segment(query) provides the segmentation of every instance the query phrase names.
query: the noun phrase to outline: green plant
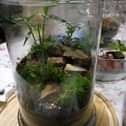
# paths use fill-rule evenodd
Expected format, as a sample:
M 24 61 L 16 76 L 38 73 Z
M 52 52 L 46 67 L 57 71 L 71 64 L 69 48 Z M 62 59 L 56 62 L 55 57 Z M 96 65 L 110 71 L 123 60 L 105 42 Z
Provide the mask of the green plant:
M 39 88 L 39 90 L 42 89 L 43 85 L 42 79 L 40 71 L 41 67 L 41 64 L 40 63 L 36 64 L 30 63 L 32 62 L 27 62 L 26 59 L 23 59 L 21 63 L 17 65 L 17 70 L 22 77 L 29 83 L 34 87 L 36 87 L 37 84 Z M 25 60 L 24 64 L 23 61 L 23 60 Z
M 56 82 L 61 83 L 64 78 L 65 74 L 63 70 L 64 69 L 59 68 L 52 64 L 47 64 L 46 67 L 45 65 L 43 70 L 45 70 L 41 73 L 44 73 L 45 71 L 46 75 L 45 76 L 47 77 L 47 81 L 52 81 Z
M 4 16 L 0 16 L 0 23 L 4 24 L 19 25 L 23 25 L 27 27 L 28 29 L 28 31 L 24 41 L 24 46 L 26 42 L 27 42 L 31 35 L 32 35 L 32 37 L 35 43 L 41 43 L 41 44 L 45 42 L 45 35 L 46 23 L 47 21 L 53 19 L 51 20 L 55 20 L 65 24 L 66 26 L 66 37 L 67 39 L 71 39 L 72 36 L 77 27 L 78 26 L 76 26 L 64 19 L 58 16 L 54 15 L 48 14 L 49 10 L 49 7 L 43 7 L 43 13 L 41 13 L 37 15 L 32 15 L 28 17 L 23 16 L 17 17 L 10 16 L 8 17 Z M 39 20 L 41 21 L 36 21 L 37 19 L 36 18 L 40 18 L 38 20 Z M 36 19 L 35 22 L 36 22 L 38 23 L 34 23 L 34 18 L 35 19 Z M 37 32 L 37 37 L 36 35 Z
M 43 64 L 44 63 L 47 63 L 48 55 L 48 48 L 54 45 L 56 41 L 51 37 L 47 37 L 49 38 L 46 38 L 44 43 L 34 44 L 32 46 L 29 54 L 32 58 L 36 58 L 37 60 L 41 60 Z
M 126 51 L 126 47 L 125 44 L 124 44 L 119 40 L 115 40 L 117 41 L 113 41 L 109 43 L 108 47 L 112 49 L 114 49 L 118 51 L 122 52 Z
M 90 32 L 86 34 L 85 34 L 83 38 L 80 40 L 78 46 L 77 44 L 77 48 L 84 50 L 87 54 L 90 54 L 90 50 L 97 47 L 95 47 L 96 45 L 94 42 L 94 38 L 95 38 L 91 32 Z
M 55 15 L 48 15 L 47 17 L 48 19 L 52 19 L 60 22 L 65 24 L 66 26 L 66 34 L 65 39 L 70 40 L 72 40 L 72 36 L 78 26 L 74 25 L 66 20 L 62 18 Z M 69 42 L 69 41 L 68 40 L 68 42 Z
M 57 99 L 57 101 L 56 101 L 58 105 L 62 106 L 66 106 L 71 104 L 75 104 L 73 103 L 76 102 L 79 104 L 80 99 L 82 101 L 85 96 L 88 95 L 88 92 L 90 88 L 91 82 L 91 80 L 87 77 L 86 76 L 84 77 L 79 74 L 73 74 L 75 75 L 71 75 L 70 77 L 65 78 L 65 79 L 62 84 L 63 86 L 63 91 L 59 96 Z
M 46 64 L 46 65 L 41 63 L 40 61 L 40 63 L 36 62 L 38 63 L 33 63 L 30 61 L 28 62 L 25 58 L 26 62 L 24 63 L 22 63 L 18 64 L 17 69 L 21 76 L 29 83 L 33 86 L 36 87 L 36 85 L 41 85 L 37 87 L 41 88 L 38 90 L 41 90 L 44 84 L 49 81 L 58 83 L 62 83 L 61 82 L 64 78 L 65 74 L 63 70 L 60 68 L 59 68 L 52 64 Z
M 52 81 L 62 85 L 63 87 L 63 91 L 61 95 L 57 98 L 57 104 L 63 105 L 67 105 L 68 104 L 73 103 L 75 98 L 82 100 L 82 98 L 86 95 L 87 95 L 91 82 L 90 78 L 84 77 L 83 77 L 79 74 L 72 75 L 68 76 L 64 71 L 63 68 L 60 68 L 54 65 L 47 62 L 48 60 L 48 48 L 55 44 L 56 40 L 51 36 L 46 36 L 45 33 L 46 28 L 46 24 L 48 20 L 55 20 L 65 24 L 66 28 L 66 33 L 64 41 L 68 43 L 72 41 L 72 38 L 73 34 L 78 26 L 74 25 L 71 23 L 62 18 L 55 15 L 51 15 L 47 12 L 49 12 L 49 8 L 48 7 L 44 7 L 43 9 L 43 13 L 36 15 L 32 15 L 28 17 L 23 17 L 25 16 L 19 17 L 0 17 L 0 22 L 5 22 L 9 23 L 13 25 L 22 25 L 28 28 L 25 38 L 24 43 L 24 47 L 25 45 L 32 36 L 34 42 L 28 55 L 22 59 L 20 63 L 17 66 L 17 70 L 24 79 L 34 87 L 38 89 L 38 90 L 42 90 L 47 81 Z M 91 34 L 87 34 L 87 36 L 79 41 L 79 43 L 77 48 L 85 50 L 86 52 L 90 52 L 89 51 L 92 46 L 92 42 L 93 42 Z M 34 23 L 35 18 L 40 18 L 40 22 Z
M 71 40 L 72 38 L 72 36 L 75 31 L 77 27 L 78 26 L 70 25 L 72 24 L 67 24 L 66 33 L 67 34 L 66 39 Z

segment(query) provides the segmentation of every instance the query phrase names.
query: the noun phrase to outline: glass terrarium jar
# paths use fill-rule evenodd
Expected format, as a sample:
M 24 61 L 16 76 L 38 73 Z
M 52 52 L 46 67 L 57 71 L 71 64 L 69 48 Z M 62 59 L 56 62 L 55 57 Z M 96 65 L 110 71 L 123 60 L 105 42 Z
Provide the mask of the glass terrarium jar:
M 100 20 L 101 13 L 100 8 L 100 4 L 99 0 L 67 1 L 36 1 L 26 0 L 28 1 L 3 0 L 0 5 L 2 9 L 5 13 L 0 13 L 0 22 L 5 31 L 8 48 L 9 52 L 13 65 L 14 70 L 14 74 L 17 85 L 17 94 L 20 106 L 20 112 L 21 126 L 42 126 L 40 125 L 47 126 L 80 126 L 89 125 L 94 115 L 93 98 L 92 91 L 95 77 L 96 55 L 98 44 Z M 95 121 L 93 121 L 93 126 L 95 125 Z
M 125 35 L 126 29 L 126 20 L 125 16 L 126 8 L 126 1 L 124 0 L 107 0 L 105 1 L 104 2 L 103 17 L 101 41 L 100 45 L 101 49 L 100 49 L 98 54 L 97 77 L 96 75 L 97 80 L 106 81 L 115 81 L 120 80 L 126 78 L 126 39 Z

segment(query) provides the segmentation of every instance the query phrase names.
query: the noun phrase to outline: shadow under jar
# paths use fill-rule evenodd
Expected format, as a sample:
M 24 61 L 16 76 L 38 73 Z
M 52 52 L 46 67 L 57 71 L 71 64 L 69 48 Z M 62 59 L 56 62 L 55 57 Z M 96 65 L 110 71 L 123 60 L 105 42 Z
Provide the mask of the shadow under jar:
M 5 30 L 8 48 L 9 52 L 13 65 L 14 70 L 14 74 L 17 85 L 17 94 L 20 106 L 20 119 L 22 120 L 20 125 L 35 126 L 74 126 L 95 125 L 95 121 L 91 124 L 89 123 L 94 115 L 93 97 L 93 93 L 92 93 L 95 76 L 94 76 L 96 64 L 96 56 L 95 54 L 97 49 L 98 43 L 100 20 L 101 15 L 100 6 L 99 0 L 90 1 L 86 0 L 80 1 L 33 1 L 29 0 L 20 2 L 21 1 L 9 0 L 7 2 L 5 1 L 1 2 L 0 6 L 1 6 L 5 9 L 6 7 L 6 15 L 1 14 L 0 18 L 0 22 Z

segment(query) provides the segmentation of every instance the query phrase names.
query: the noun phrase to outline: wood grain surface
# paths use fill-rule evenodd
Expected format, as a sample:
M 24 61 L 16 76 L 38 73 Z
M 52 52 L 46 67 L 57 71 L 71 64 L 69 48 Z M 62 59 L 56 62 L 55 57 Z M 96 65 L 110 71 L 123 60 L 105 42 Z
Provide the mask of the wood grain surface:
M 96 122 L 96 126 L 119 126 L 119 123 L 117 118 L 116 113 L 113 107 L 109 101 L 109 100 L 105 99 L 107 98 L 105 97 L 100 93 L 96 92 L 94 99 L 94 102 L 96 110 L 96 118 L 97 118 Z M 5 105 L 5 107 L 1 106 L 0 107 L 1 108 L 3 108 L 3 110 L 0 114 L 0 126 L 17 126 L 17 119 L 18 107 L 18 103 L 16 97 L 15 97 L 11 99 L 8 104 Z

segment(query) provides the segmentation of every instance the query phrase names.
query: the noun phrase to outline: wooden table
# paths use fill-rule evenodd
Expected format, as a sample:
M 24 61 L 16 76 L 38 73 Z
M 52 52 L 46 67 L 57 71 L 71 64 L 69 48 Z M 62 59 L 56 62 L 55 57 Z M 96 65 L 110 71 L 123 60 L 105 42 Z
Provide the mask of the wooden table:
M 100 93 L 96 93 L 94 99 L 95 102 L 94 102 L 96 109 L 96 118 L 97 118 L 96 122 L 96 126 L 119 126 L 118 120 L 114 109 L 110 102 Z M 3 109 L 0 115 L 0 126 L 17 126 L 17 119 L 18 107 L 18 103 L 16 97 L 11 98 L 8 104 L 2 104 L 0 108 Z

